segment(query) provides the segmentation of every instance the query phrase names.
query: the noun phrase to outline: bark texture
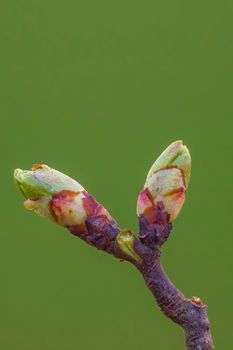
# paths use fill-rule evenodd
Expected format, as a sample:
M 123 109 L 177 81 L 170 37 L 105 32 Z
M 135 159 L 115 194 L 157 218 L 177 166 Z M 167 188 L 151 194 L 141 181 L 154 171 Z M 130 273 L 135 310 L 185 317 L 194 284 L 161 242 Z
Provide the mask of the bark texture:
M 148 223 L 144 217 L 140 217 L 140 226 L 141 230 L 138 238 L 133 235 L 133 247 L 134 251 L 140 260 L 126 254 L 122 249 L 117 240 L 122 231 L 114 220 L 106 220 L 106 216 L 93 216 L 86 222 L 85 227 L 72 226 L 68 227 L 71 233 L 81 238 L 91 245 L 106 252 L 115 256 L 116 258 L 129 261 L 139 270 L 143 277 L 147 286 L 154 296 L 162 312 L 169 318 L 183 328 L 185 336 L 186 350 L 212 350 L 214 349 L 207 312 L 207 306 L 203 304 L 199 298 L 195 297 L 188 299 L 178 290 L 170 280 L 160 263 L 161 247 L 168 237 L 171 228 L 171 224 L 156 223 L 154 226 Z M 133 234 L 128 230 L 129 234 Z

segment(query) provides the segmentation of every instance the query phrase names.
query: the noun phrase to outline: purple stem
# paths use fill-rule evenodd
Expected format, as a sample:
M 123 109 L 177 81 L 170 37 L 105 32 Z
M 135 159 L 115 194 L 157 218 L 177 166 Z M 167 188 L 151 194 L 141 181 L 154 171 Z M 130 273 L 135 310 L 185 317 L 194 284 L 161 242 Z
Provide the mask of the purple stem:
M 141 273 L 147 286 L 154 296 L 161 310 L 165 315 L 183 328 L 185 334 L 186 350 L 213 350 L 214 346 L 212 341 L 209 322 L 207 312 L 207 306 L 203 304 L 199 298 L 186 299 L 182 293 L 178 290 L 170 280 L 161 266 L 160 259 L 161 252 L 160 247 L 167 240 L 172 224 L 162 223 L 149 224 L 144 216 L 139 218 L 140 226 L 140 235 L 139 239 L 134 237 L 134 250 L 141 259 L 141 263 L 124 254 L 117 243 L 116 236 L 121 230 L 114 220 L 110 221 L 106 221 L 104 216 L 92 216 L 85 224 L 85 230 L 75 227 L 68 227 L 71 233 L 78 236 L 89 244 L 95 247 L 111 254 L 120 259 L 130 261 Z

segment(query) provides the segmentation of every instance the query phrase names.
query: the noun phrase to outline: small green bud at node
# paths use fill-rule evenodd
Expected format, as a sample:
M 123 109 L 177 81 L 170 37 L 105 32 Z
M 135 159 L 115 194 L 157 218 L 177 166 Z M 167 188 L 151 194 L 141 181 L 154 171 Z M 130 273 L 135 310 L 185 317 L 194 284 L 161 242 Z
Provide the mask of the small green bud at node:
M 125 230 L 120 231 L 117 236 L 117 242 L 119 246 L 123 253 L 133 259 L 139 263 L 143 262 L 142 261 L 141 259 L 135 251 L 134 248 L 134 238 L 135 240 L 133 233 L 129 230 L 125 229 Z

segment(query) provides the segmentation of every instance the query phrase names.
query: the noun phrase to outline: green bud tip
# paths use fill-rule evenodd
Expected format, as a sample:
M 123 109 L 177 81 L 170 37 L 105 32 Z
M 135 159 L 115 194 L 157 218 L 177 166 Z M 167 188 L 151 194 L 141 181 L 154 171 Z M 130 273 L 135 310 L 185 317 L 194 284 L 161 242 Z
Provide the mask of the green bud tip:
M 185 185 L 187 189 L 187 187 L 190 179 L 191 165 L 191 157 L 188 149 L 183 143 L 183 141 L 179 140 L 178 140 L 169 145 L 156 160 L 150 169 L 147 176 L 147 180 L 157 171 L 170 166 L 174 166 L 181 170 L 183 173 L 185 181 Z
M 26 170 L 16 169 L 14 172 L 14 179 L 19 189 L 26 199 L 24 203 L 25 208 L 31 210 L 44 217 L 64 225 L 66 224 L 66 218 L 68 214 L 66 215 L 67 208 L 65 206 L 64 201 L 62 202 L 64 211 L 64 221 L 55 220 L 54 213 L 51 209 L 51 197 L 62 191 L 67 191 L 70 193 L 76 193 L 77 197 L 72 196 L 72 204 L 76 209 L 77 216 L 79 213 L 79 218 L 73 218 L 71 221 L 71 215 L 69 215 L 68 225 L 71 222 L 81 222 L 86 216 L 82 207 L 82 203 L 80 199 L 84 190 L 84 188 L 77 182 L 68 176 L 43 164 L 37 164 L 32 167 L 32 170 Z

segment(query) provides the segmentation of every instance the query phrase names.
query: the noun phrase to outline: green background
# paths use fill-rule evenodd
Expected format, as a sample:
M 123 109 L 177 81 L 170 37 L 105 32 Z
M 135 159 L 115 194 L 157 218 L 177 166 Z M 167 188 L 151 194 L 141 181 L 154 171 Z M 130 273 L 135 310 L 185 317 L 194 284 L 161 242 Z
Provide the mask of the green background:
M 43 162 L 74 177 L 111 212 L 123 227 L 130 227 L 137 231 L 136 200 L 152 162 L 168 144 L 177 139 L 183 139 L 190 149 L 193 160 L 192 176 L 185 206 L 176 222 L 168 243 L 164 246 L 162 259 L 169 276 L 188 298 L 196 294 L 208 305 L 213 337 L 217 349 L 232 349 L 232 295 L 233 291 L 232 268 L 232 182 L 233 50 L 232 1 L 133 1 L 79 0 L 75 1 L 3 0 L 0 6 L 0 64 L 1 172 L 0 271 L 0 348 L 4 350 L 108 350 L 184 349 L 182 330 L 165 317 L 159 310 L 141 277 L 134 268 L 90 247 L 61 228 L 24 210 L 22 205 L 23 199 L 12 182 L 12 169 L 19 167 L 27 169 L 34 163 Z

